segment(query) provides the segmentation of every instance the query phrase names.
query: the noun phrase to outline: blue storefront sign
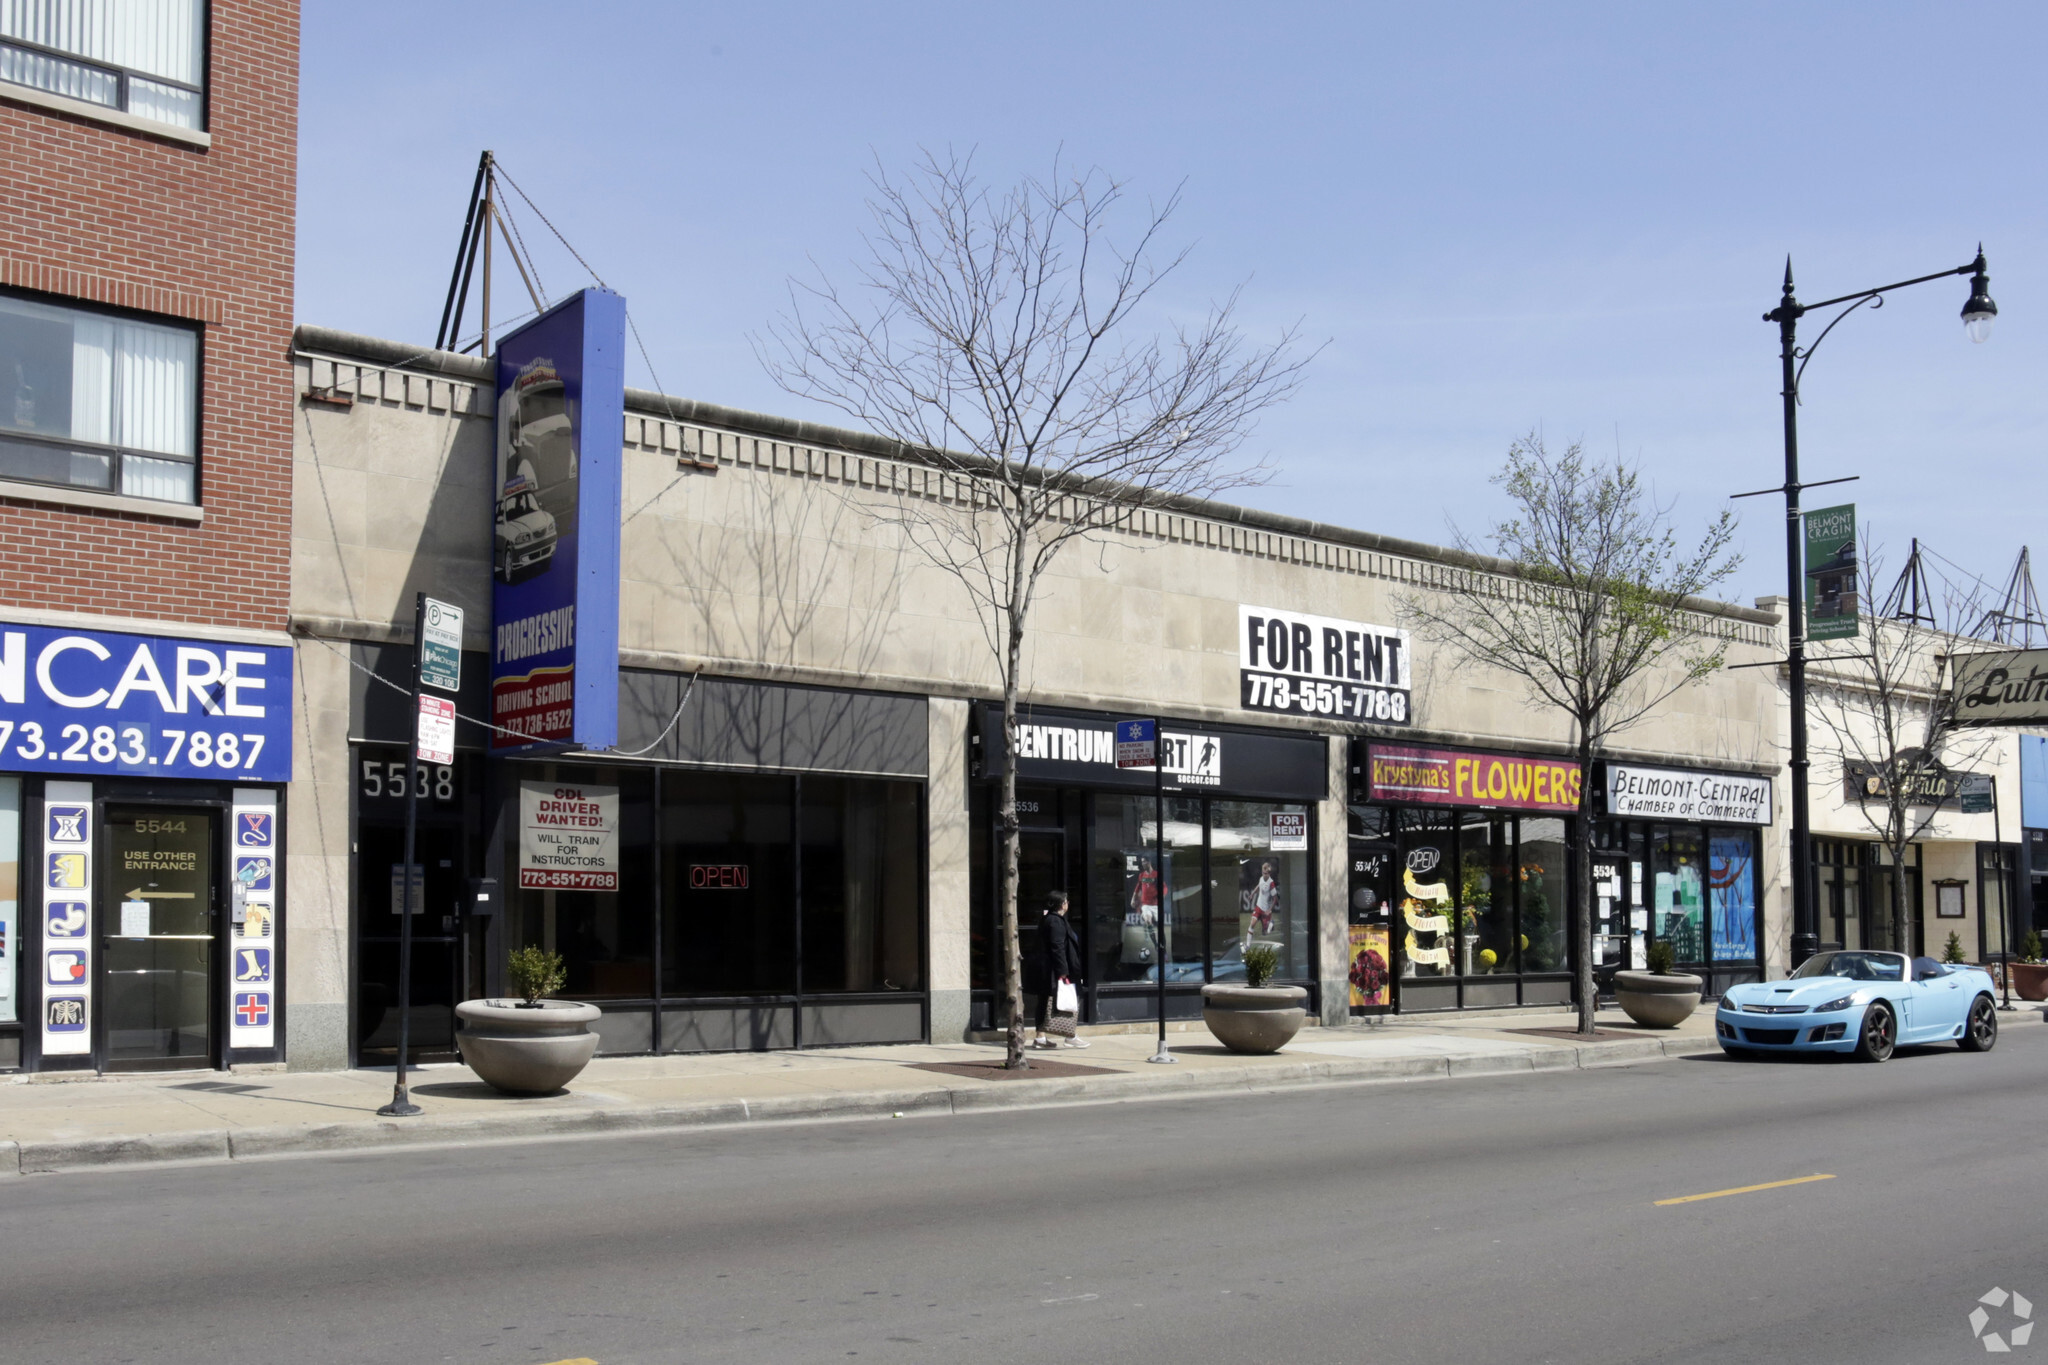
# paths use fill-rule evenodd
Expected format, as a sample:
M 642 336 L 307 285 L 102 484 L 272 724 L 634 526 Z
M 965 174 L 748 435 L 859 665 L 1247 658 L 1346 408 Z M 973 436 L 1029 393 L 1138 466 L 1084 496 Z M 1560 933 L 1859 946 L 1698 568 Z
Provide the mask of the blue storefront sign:
M 291 780 L 292 651 L 289 646 L 269 646 L 129 633 L 0 623 L 0 771 L 43 773 L 62 776 L 127 775 L 283 783 Z
M 594 749 L 616 744 L 619 553 L 625 301 L 606 289 L 586 289 L 499 341 L 497 352 L 497 466 L 493 556 L 492 742 L 500 752 L 573 745 Z

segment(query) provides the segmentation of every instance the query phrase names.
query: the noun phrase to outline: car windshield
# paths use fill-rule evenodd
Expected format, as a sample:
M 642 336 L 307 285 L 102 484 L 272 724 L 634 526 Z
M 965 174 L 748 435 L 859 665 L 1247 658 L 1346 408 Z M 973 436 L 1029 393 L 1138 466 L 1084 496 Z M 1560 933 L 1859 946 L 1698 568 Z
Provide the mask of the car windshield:
M 1905 959 L 1900 955 L 1881 952 L 1837 951 L 1816 955 L 1805 962 L 1792 974 L 1793 978 L 1837 977 L 1868 981 L 1898 981 L 1904 979 Z

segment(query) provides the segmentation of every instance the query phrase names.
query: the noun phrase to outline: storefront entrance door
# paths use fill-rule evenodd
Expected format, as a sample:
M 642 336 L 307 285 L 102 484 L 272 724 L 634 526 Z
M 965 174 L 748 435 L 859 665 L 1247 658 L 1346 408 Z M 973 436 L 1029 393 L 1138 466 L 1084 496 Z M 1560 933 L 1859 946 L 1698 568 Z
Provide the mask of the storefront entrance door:
M 421 822 L 416 835 L 414 867 L 418 881 L 412 927 L 410 1051 L 413 1061 L 454 1056 L 454 1005 L 461 997 L 462 832 L 459 828 Z M 403 869 L 404 828 L 365 822 L 359 829 L 356 1023 L 358 1062 L 367 1065 L 395 1064 L 399 1028 L 400 906 L 405 884 Z
M 1609 973 L 1642 965 L 1634 959 L 1636 934 L 1634 927 L 1630 864 L 1627 859 L 1596 854 L 1593 860 L 1594 921 L 1592 928 L 1595 972 Z
M 202 809 L 170 807 L 109 808 L 105 821 L 107 851 L 100 896 L 101 1064 L 107 1070 L 211 1066 L 215 1059 L 216 884 L 216 813 Z

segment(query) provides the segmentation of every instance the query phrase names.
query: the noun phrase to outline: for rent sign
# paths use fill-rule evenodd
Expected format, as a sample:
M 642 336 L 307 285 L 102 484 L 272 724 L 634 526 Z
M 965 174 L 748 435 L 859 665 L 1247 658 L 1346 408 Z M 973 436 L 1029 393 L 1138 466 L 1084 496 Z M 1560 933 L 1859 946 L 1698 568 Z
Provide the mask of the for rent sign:
M 1328 717 L 1380 725 L 1406 726 L 1411 722 L 1411 656 L 1407 631 L 1272 608 L 1240 605 L 1238 638 L 1242 708 L 1279 714 Z
M 1374 744 L 1368 750 L 1368 768 L 1363 785 L 1365 800 L 1384 803 L 1477 806 L 1560 812 L 1578 811 L 1583 775 L 1578 764 L 1569 760 L 1522 755 Z

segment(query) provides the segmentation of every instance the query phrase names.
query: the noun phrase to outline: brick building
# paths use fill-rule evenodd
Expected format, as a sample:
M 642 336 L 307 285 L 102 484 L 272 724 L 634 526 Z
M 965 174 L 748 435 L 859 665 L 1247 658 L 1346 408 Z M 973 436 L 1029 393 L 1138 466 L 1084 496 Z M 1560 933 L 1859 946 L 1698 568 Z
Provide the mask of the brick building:
M 0 1067 L 212 1066 L 277 1058 L 282 1000 L 272 986 L 282 968 L 281 785 L 288 778 L 292 679 L 288 618 L 293 275 L 299 23 L 294 0 L 13 0 L 0 6 L 0 154 L 10 170 L 0 191 L 0 531 L 9 549 L 0 624 Z

